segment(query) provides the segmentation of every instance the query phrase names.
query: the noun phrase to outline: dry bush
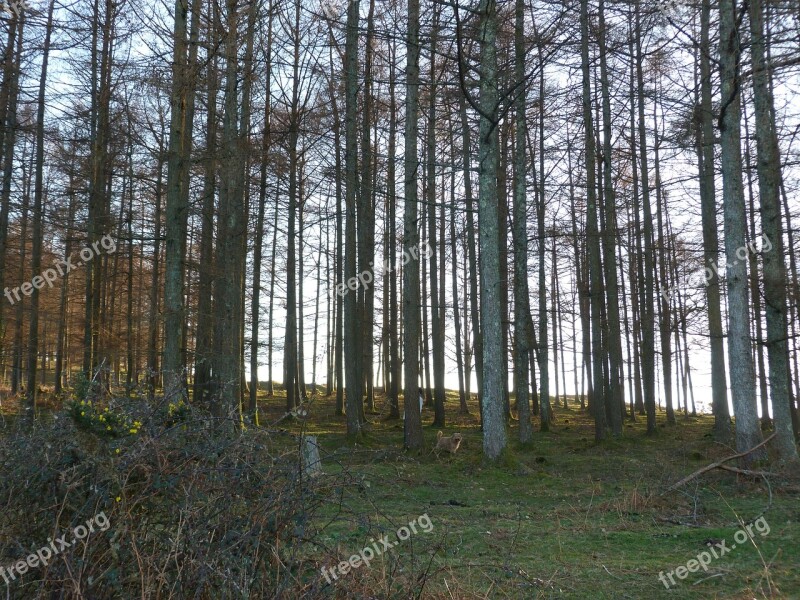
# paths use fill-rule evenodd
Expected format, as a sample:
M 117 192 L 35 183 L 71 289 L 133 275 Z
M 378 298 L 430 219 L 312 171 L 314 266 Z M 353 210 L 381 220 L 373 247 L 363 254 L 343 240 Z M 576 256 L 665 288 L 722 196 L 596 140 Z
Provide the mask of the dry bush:
M 47 566 L 37 566 L 7 585 L 9 598 L 235 598 L 316 597 L 320 587 L 316 560 L 320 560 L 314 514 L 336 498 L 335 490 L 351 484 L 346 470 L 341 475 L 309 478 L 301 472 L 296 437 L 255 428 L 234 433 L 230 422 L 209 427 L 210 418 L 193 411 L 177 425 L 165 427 L 163 411 L 149 410 L 143 402 L 113 407 L 144 423 L 135 435 L 108 439 L 81 428 L 63 411 L 49 422 L 36 424 L 33 430 L 0 431 L 0 566 L 11 566 L 64 534 L 73 539 L 73 529 L 102 512 L 111 524 L 106 531 L 97 531 L 53 557 Z

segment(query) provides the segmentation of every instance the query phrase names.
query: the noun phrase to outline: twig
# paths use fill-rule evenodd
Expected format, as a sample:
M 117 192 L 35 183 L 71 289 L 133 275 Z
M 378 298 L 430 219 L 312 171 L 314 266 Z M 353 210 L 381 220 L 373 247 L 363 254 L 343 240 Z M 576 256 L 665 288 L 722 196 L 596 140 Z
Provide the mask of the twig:
M 618 580 L 623 581 L 625 581 L 623 579 L 617 576 L 612 574 L 605 565 L 602 565 L 603 569 L 612 577 Z
M 741 458 L 753 452 L 766 444 L 776 436 L 777 431 L 752 448 L 746 451 L 729 456 L 711 464 L 698 470 L 674 484 L 666 490 L 660 495 L 663 495 L 680 487 L 702 474 L 719 467 L 725 463 L 738 458 Z
M 755 471 L 747 469 L 743 469 L 726 465 L 719 465 L 718 468 L 732 472 L 745 475 L 759 477 L 774 476 L 774 474 L 772 473 L 760 471 Z
M 713 578 L 725 576 L 724 575 L 723 573 L 716 573 L 709 576 L 696 581 L 691 585 L 697 585 L 703 582 Z

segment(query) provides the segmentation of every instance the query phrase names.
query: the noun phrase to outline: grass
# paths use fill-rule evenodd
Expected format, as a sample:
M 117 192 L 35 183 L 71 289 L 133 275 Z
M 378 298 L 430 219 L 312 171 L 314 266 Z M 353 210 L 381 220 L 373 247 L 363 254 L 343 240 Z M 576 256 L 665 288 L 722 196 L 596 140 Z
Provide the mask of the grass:
M 300 557 L 278 557 L 313 598 L 639 598 L 800 598 L 800 483 L 797 473 L 777 473 L 765 479 L 716 470 L 702 475 L 676 491 L 664 493 L 673 482 L 734 451 L 711 440 L 712 417 L 705 415 L 686 419 L 679 415 L 677 426 L 666 427 L 664 414 L 658 413 L 658 434 L 646 436 L 644 418 L 625 423 L 624 436 L 595 444 L 593 422 L 570 397 L 570 408 L 556 407 L 550 432 L 535 431 L 533 444 L 521 446 L 515 422 L 508 430 L 508 449 L 498 466 L 484 464 L 477 403 L 470 402 L 471 415 L 460 415 L 457 394 L 447 393 L 445 433 L 462 432 L 465 441 L 456 456 L 432 454 L 438 428 L 430 426 L 434 412 L 427 406 L 423 412 L 425 450 L 416 453 L 403 450 L 403 421 L 389 420 L 387 402 L 380 393 L 363 435 L 356 442 L 346 437 L 344 417 L 335 415 L 335 397 L 313 396 L 307 420 L 284 420 L 285 394 L 278 386 L 274 398 L 259 394 L 260 426 L 318 436 L 323 463 L 322 487 L 331 499 L 314 514 L 314 522 L 298 529 Z M 326 585 L 319 570 L 344 561 L 386 534 L 399 543 L 372 561 Z M 731 550 L 697 572 L 691 572 L 667 589 L 660 579 L 708 550 L 707 543 L 724 541 Z M 425 514 L 433 528 L 398 542 L 394 532 Z M 751 539 L 736 544 L 735 533 L 754 520 L 759 525 Z M 276 435 L 276 444 L 290 446 L 294 437 Z M 51 413 L 60 403 L 48 399 L 43 413 Z M 13 419 L 13 403 L 5 402 L 6 418 Z
M 515 424 L 509 429 L 509 450 L 500 467 L 483 465 L 477 405 L 470 405 L 471 416 L 458 416 L 458 396 L 447 392 L 448 433 L 460 430 L 466 441 L 454 457 L 403 451 L 402 422 L 388 420 L 384 399 L 377 397 L 378 414 L 368 415 L 369 426 L 362 440 L 353 444 L 346 439 L 344 418 L 335 416 L 333 398 L 319 397 L 312 401 L 309 421 L 289 423 L 288 429 L 319 435 L 325 472 L 332 474 L 346 468 L 359 475 L 362 489 L 343 492 L 342 503 L 361 519 L 337 519 L 333 509 L 323 535 L 341 561 L 367 545 L 374 531 L 389 533 L 421 514 L 428 514 L 434 527 L 430 534 L 419 533 L 371 565 L 341 577 L 336 586 L 339 591 L 366 579 L 386 580 L 393 569 L 415 569 L 423 597 L 462 598 L 800 598 L 800 531 L 796 474 L 770 477 L 768 487 L 763 480 L 717 471 L 703 475 L 683 488 L 663 495 L 669 485 L 716 459 L 732 454 L 732 449 L 714 443 L 710 436 L 712 417 L 679 418 L 676 427 L 660 427 L 657 436 L 645 436 L 644 417 L 626 425 L 623 437 L 595 444 L 592 419 L 578 408 L 555 408 L 551 432 L 536 432 L 533 445 L 521 447 Z M 764 535 L 754 528 L 754 537 L 709 564 L 707 571 L 692 572 L 667 589 L 659 578 L 708 550 L 706 543 L 724 540 L 731 549 L 736 531 L 761 515 Z M 273 421 L 283 413 L 283 399 L 262 399 L 262 419 Z M 434 446 L 436 430 L 428 425 L 423 429 L 428 449 Z M 425 408 L 422 422 L 431 423 L 433 410 Z

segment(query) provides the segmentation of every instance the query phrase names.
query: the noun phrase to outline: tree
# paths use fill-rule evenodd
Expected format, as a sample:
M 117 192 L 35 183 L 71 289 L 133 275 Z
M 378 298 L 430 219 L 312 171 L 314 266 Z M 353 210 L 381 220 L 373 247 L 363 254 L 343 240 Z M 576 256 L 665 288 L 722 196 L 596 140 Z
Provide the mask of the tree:
M 714 436 L 717 441 L 727 442 L 730 437 L 730 419 L 727 396 L 727 384 L 724 359 L 723 330 L 721 314 L 720 285 L 716 261 L 719 251 L 716 210 L 714 162 L 714 144 L 711 70 L 710 63 L 711 48 L 710 39 L 711 0 L 701 0 L 701 39 L 699 52 L 700 64 L 700 103 L 699 112 L 700 124 L 697 128 L 698 162 L 700 177 L 699 187 L 701 203 L 703 246 L 706 283 L 707 314 L 710 340 L 712 391 L 712 411 L 715 417 Z
M 746 247 L 746 218 L 741 169 L 742 162 L 740 124 L 741 117 L 740 82 L 740 42 L 737 24 L 739 20 L 735 0 L 720 0 L 720 56 L 721 110 L 719 119 L 720 139 L 722 153 L 721 164 L 723 183 L 724 230 L 727 272 L 728 306 L 728 349 L 732 399 L 735 417 L 736 447 L 739 453 L 754 447 L 763 441 L 757 415 L 753 358 L 751 352 L 750 321 L 748 294 L 747 263 L 737 258 L 737 249 Z M 747 456 L 746 461 L 764 457 L 763 448 Z
M 295 10 L 294 29 L 289 33 L 293 41 L 292 86 L 288 133 L 289 182 L 288 191 L 289 202 L 288 209 L 287 243 L 286 322 L 284 353 L 284 384 L 286 388 L 286 411 L 291 412 L 300 401 L 300 387 L 299 371 L 302 367 L 298 354 L 297 291 L 297 246 L 298 174 L 300 163 L 298 152 L 300 122 L 300 81 L 299 76 L 300 54 L 300 0 L 294 2 Z
M 189 11 L 189 0 L 176 0 L 174 10 L 172 81 L 169 142 L 167 168 L 165 265 L 164 299 L 165 303 L 164 334 L 165 334 L 163 368 L 165 392 L 167 396 L 186 396 L 186 391 L 183 387 L 183 344 L 182 333 L 185 320 L 184 307 L 184 258 L 186 246 L 189 192 L 189 171 L 188 166 L 192 145 L 195 86 L 191 71 L 197 51 L 197 25 L 199 21 L 199 2 L 194 0 L 191 8 L 193 25 L 191 51 L 187 38 L 187 15 Z
M 226 6 L 225 36 L 224 41 L 226 69 L 225 74 L 223 128 L 222 136 L 218 226 L 216 247 L 217 267 L 214 285 L 214 352 L 211 364 L 213 387 L 211 405 L 214 416 L 238 422 L 240 415 L 242 372 L 242 330 L 243 314 L 241 298 L 243 275 L 243 237 L 246 233 L 243 181 L 244 170 L 241 137 L 238 127 L 237 84 L 238 12 L 236 0 L 228 0 Z
M 348 3 L 345 57 L 345 174 L 345 197 L 346 215 L 344 279 L 347 283 L 356 277 L 357 256 L 356 221 L 357 171 L 357 114 L 358 68 L 358 37 L 359 1 L 355 0 Z M 361 430 L 362 395 L 363 383 L 360 366 L 362 355 L 358 305 L 358 294 L 351 291 L 344 296 L 344 348 L 347 430 L 348 436 L 358 436 Z
M 39 346 L 39 291 L 44 283 L 41 275 L 42 265 L 43 225 L 44 167 L 44 135 L 45 97 L 53 22 L 54 0 L 50 0 L 48 11 L 37 102 L 35 174 L 33 215 L 31 268 L 33 275 L 33 289 L 31 295 L 28 346 L 26 414 L 25 418 L 31 424 L 35 417 L 37 386 L 36 381 Z M 40 282 L 37 286 L 37 277 Z
M 193 402 L 203 404 L 207 401 L 210 391 L 210 364 L 213 354 L 213 327 L 212 296 L 214 277 L 214 229 L 216 174 L 217 162 L 215 158 L 217 151 L 218 124 L 217 107 L 218 75 L 217 59 L 215 55 L 209 58 L 206 70 L 207 105 L 206 132 L 206 148 L 203 172 L 202 205 L 200 216 L 201 223 L 197 294 L 197 322 L 195 344 Z M 214 4 L 211 17 L 212 26 L 208 29 L 206 42 L 210 45 L 217 42 L 215 34 L 218 21 L 218 12 Z
M 419 57 L 420 53 L 419 36 L 420 0 L 408 0 L 408 27 L 406 36 L 407 52 L 406 75 L 405 124 L 404 141 L 405 150 L 404 167 L 404 230 L 403 245 L 405 266 L 403 273 L 403 311 L 404 333 L 403 341 L 404 375 L 404 444 L 407 449 L 418 450 L 423 444 L 420 408 L 416 400 L 419 381 L 420 292 L 419 255 L 419 233 L 417 227 L 418 203 L 417 174 L 419 167 L 418 151 L 419 105 Z
M 621 384 L 622 366 L 622 354 L 619 309 L 620 304 L 617 277 L 616 240 L 618 236 L 616 197 L 612 173 L 612 135 L 610 89 L 607 61 L 608 48 L 606 41 L 605 6 L 604 0 L 600 0 L 599 9 L 600 80 L 601 86 L 603 134 L 603 179 L 605 214 L 605 234 L 603 238 L 603 262 L 605 269 L 605 281 L 607 316 L 607 330 L 609 353 L 609 394 L 606 398 L 606 412 L 610 415 L 612 431 L 615 436 L 622 435 L 622 427 L 620 405 L 624 406 L 623 388 Z
M 591 324 L 592 384 L 591 408 L 595 422 L 595 438 L 598 442 L 606 437 L 606 419 L 603 374 L 603 352 L 601 334 L 601 317 L 603 296 L 599 233 L 597 219 L 597 205 L 595 171 L 595 138 L 591 102 L 591 86 L 589 52 L 589 13 L 588 0 L 582 0 L 581 7 L 582 102 L 583 106 L 584 140 L 586 172 L 587 223 L 586 228 L 589 281 L 588 289 L 589 297 L 589 311 Z
M 496 132 L 499 122 L 499 103 L 497 81 L 497 5 L 496 0 L 481 0 L 478 11 L 481 19 L 479 29 L 481 54 L 480 91 L 479 162 L 479 231 L 481 290 L 481 329 L 483 333 L 483 372 L 482 403 L 483 447 L 485 457 L 490 460 L 497 460 L 506 447 L 506 436 L 504 412 L 504 379 L 501 310 L 501 281 L 499 247 L 499 212 L 497 190 L 497 165 L 499 154 Z
M 528 389 L 528 364 L 530 349 L 528 345 L 529 336 L 527 330 L 530 311 L 529 300 L 527 261 L 528 251 L 527 245 L 526 168 L 526 96 L 525 73 L 524 13 L 525 6 L 523 0 L 515 0 L 515 77 L 518 87 L 515 100 L 515 127 L 513 205 L 514 283 L 514 384 L 520 427 L 519 435 L 521 443 L 529 443 L 533 440 Z
M 767 59 L 763 7 L 762 0 L 749 0 L 749 11 L 752 40 L 750 44 L 753 68 L 753 82 L 757 151 L 758 157 L 757 166 L 762 227 L 765 244 L 768 239 L 772 247 L 763 249 L 762 256 L 764 268 L 764 297 L 766 312 L 767 336 L 766 344 L 769 362 L 769 379 L 776 435 L 775 445 L 781 461 L 796 463 L 798 458 L 791 418 L 792 407 L 789 386 L 789 357 L 787 337 L 786 265 L 780 201 L 781 174 L 781 163 L 774 119 L 774 102 L 769 84 L 769 63 Z
M 651 436 L 656 430 L 654 313 L 654 278 L 655 270 L 648 162 L 645 111 L 645 91 L 643 69 L 644 55 L 642 49 L 641 6 L 636 2 L 635 9 L 635 29 L 636 51 L 635 61 L 638 121 L 638 128 L 642 201 L 642 234 L 644 238 L 643 261 L 640 282 L 640 317 L 642 340 L 642 352 L 641 350 L 644 401 L 647 417 L 647 431 Z
M 273 25 L 274 10 L 270 4 L 268 20 L 266 44 L 266 73 L 263 134 L 262 139 L 258 207 L 253 255 L 253 292 L 251 314 L 251 321 L 250 390 L 249 413 L 253 422 L 257 422 L 257 396 L 259 384 L 258 373 L 259 327 L 262 255 L 267 191 L 267 167 L 269 163 L 271 140 L 271 92 Z M 277 231 L 273 231 L 273 235 L 277 235 Z
M 437 253 L 441 246 L 437 242 L 436 198 L 436 94 L 437 90 L 436 79 L 436 56 L 438 21 L 438 13 L 434 11 L 432 28 L 430 35 L 430 82 L 427 127 L 427 209 L 428 243 L 431 251 L 429 272 L 430 280 L 431 315 L 431 351 L 433 362 L 434 404 L 435 415 L 433 424 L 437 427 L 445 427 L 445 414 L 444 410 L 445 392 L 444 384 L 445 372 L 445 325 L 443 317 L 443 308 L 440 296 L 439 275 L 446 268 L 443 262 L 439 263 Z

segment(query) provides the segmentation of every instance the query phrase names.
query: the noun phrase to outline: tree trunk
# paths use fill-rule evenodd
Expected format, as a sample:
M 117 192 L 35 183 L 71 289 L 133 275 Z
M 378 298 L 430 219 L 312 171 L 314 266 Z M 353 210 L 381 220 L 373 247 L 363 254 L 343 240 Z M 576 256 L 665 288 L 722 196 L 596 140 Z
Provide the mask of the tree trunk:
M 638 2 L 635 11 L 636 67 L 639 147 L 641 171 L 641 183 L 643 214 L 643 229 L 642 234 L 644 238 L 643 269 L 640 273 L 640 327 L 642 335 L 642 366 L 644 402 L 647 416 L 647 433 L 651 435 L 656 432 L 656 416 L 654 314 L 654 276 L 655 272 L 651 207 L 647 150 L 647 136 L 645 124 L 645 92 L 643 72 L 644 55 L 642 49 L 641 12 Z
M 208 401 L 211 381 L 210 364 L 213 353 L 212 347 L 213 339 L 212 291 L 214 279 L 214 224 L 215 206 L 217 135 L 217 97 L 218 80 L 217 63 L 215 55 L 209 60 L 207 68 L 207 95 L 206 150 L 202 196 L 200 246 L 200 254 L 198 268 L 197 307 L 197 323 L 195 339 L 195 354 L 193 392 L 193 402 L 203 405 Z M 212 10 L 212 31 L 217 31 L 218 15 L 215 4 Z M 207 43 L 212 44 L 216 43 L 216 39 L 208 38 Z
M 515 79 L 519 87 L 515 101 L 515 139 L 513 169 L 513 224 L 512 233 L 514 248 L 514 376 L 515 393 L 519 422 L 520 443 L 532 443 L 533 437 L 528 389 L 528 364 L 530 349 L 528 345 L 528 317 L 530 313 L 527 260 L 528 256 L 527 237 L 526 180 L 526 104 L 524 18 L 525 4 L 523 0 L 515 0 L 515 30 L 514 37 L 515 59 Z
M 445 325 L 441 317 L 439 278 L 439 269 L 445 269 L 444 264 L 439 264 L 437 233 L 436 204 L 437 197 L 436 188 L 436 95 L 437 91 L 436 78 L 436 49 L 437 45 L 438 13 L 434 10 L 434 19 L 430 35 L 430 79 L 427 130 L 427 206 L 428 248 L 430 252 L 429 271 L 431 310 L 431 334 L 430 339 L 433 368 L 434 414 L 433 427 L 445 428 L 444 402 L 445 398 L 444 380 L 445 370 Z
M 241 388 L 242 382 L 241 359 L 242 304 L 241 300 L 243 255 L 243 240 L 246 230 L 243 181 L 243 153 L 238 125 L 237 78 L 238 22 L 237 4 L 235 0 L 227 0 L 225 42 L 226 73 L 224 99 L 223 136 L 221 159 L 218 224 L 216 254 L 218 266 L 214 297 L 214 352 L 212 362 L 212 372 L 214 391 L 212 398 L 212 412 L 216 417 L 229 420 L 237 427 L 241 417 Z
M 591 323 L 592 365 L 593 384 L 590 408 L 592 409 L 595 422 L 595 438 L 598 442 L 606 437 L 606 416 L 604 395 L 603 368 L 604 357 L 601 327 L 601 318 L 603 294 L 602 289 L 602 269 L 600 255 L 600 244 L 597 220 L 597 205 L 595 171 L 595 137 L 591 104 L 592 100 L 589 55 L 589 24 L 588 0 L 581 0 L 582 96 L 585 145 L 587 209 L 586 237 L 588 246 L 589 294 L 589 311 Z
M 728 303 L 728 347 L 731 388 L 735 418 L 737 451 L 742 452 L 760 444 L 762 437 L 757 417 L 753 359 L 751 352 L 750 319 L 748 296 L 747 263 L 737 258 L 737 249 L 745 247 L 746 231 L 746 219 L 742 180 L 742 167 L 740 124 L 741 118 L 739 76 L 740 51 L 735 0 L 720 0 L 720 52 L 721 102 L 719 123 L 721 133 L 725 248 L 726 252 Z M 765 457 L 765 452 L 762 448 L 746 457 L 745 462 Z
M 499 252 L 500 229 L 497 189 L 498 142 L 495 130 L 499 125 L 498 110 L 497 62 L 496 50 L 497 36 L 497 0 L 482 0 L 479 6 L 481 63 L 480 81 L 479 172 L 479 230 L 481 289 L 481 311 L 484 359 L 483 363 L 482 402 L 483 448 L 485 457 L 493 461 L 499 459 L 507 444 L 504 414 L 504 382 L 501 311 L 500 302 L 502 281 Z
M 262 140 L 258 210 L 256 223 L 253 256 L 253 273 L 251 313 L 251 336 L 249 410 L 250 419 L 254 423 L 258 423 L 257 404 L 257 396 L 259 384 L 258 371 L 259 329 L 259 321 L 261 290 L 261 271 L 267 189 L 267 166 L 269 162 L 271 139 L 271 92 L 273 21 L 273 12 L 271 4 L 268 9 L 269 16 L 267 29 L 265 98 L 264 109 L 264 127 Z
M 624 406 L 624 389 L 620 380 L 623 362 L 621 340 L 621 330 L 619 314 L 619 297 L 617 275 L 616 248 L 616 239 L 618 234 L 617 221 L 616 195 L 613 183 L 612 168 L 612 131 L 609 75 L 608 77 L 605 14 L 605 2 L 601 0 L 599 6 L 599 27 L 600 69 L 603 133 L 603 181 L 605 212 L 605 234 L 603 238 L 603 263 L 605 270 L 605 286 L 607 305 L 607 328 L 609 355 L 609 394 L 606 398 L 607 410 L 611 417 L 612 434 L 619 437 L 622 433 L 622 422 L 620 406 Z
M 408 0 L 408 13 L 406 83 L 404 163 L 404 191 L 405 195 L 403 253 L 403 308 L 404 402 L 404 445 L 407 449 L 420 450 L 423 444 L 421 416 L 417 399 L 419 380 L 420 294 L 419 255 L 419 234 L 417 226 L 418 204 L 417 175 L 419 167 L 418 149 L 419 109 L 419 60 L 420 56 L 419 33 L 420 8 L 419 0 Z
M 0 187 L 0 288 L 5 294 L 5 282 L 8 229 L 10 206 L 11 183 L 14 163 L 14 156 L 17 128 L 17 108 L 19 92 L 19 79 L 25 18 L 23 11 L 20 16 L 12 18 L 9 24 L 7 45 L 4 53 L 3 76 L 2 86 L 0 86 L 0 121 L 2 132 L 0 152 L 2 152 L 2 183 Z M 4 311 L 0 310 L 0 335 L 4 335 L 6 329 L 3 319 Z
M 160 303 L 159 288 L 161 257 L 162 184 L 163 185 L 164 150 L 163 146 L 159 148 L 157 167 L 154 220 L 154 236 L 150 298 L 150 315 L 148 333 L 148 356 L 147 360 L 148 378 L 148 392 L 150 401 L 154 399 L 159 379 L 158 371 L 159 307 Z
M 723 443 L 729 442 L 731 432 L 725 367 L 719 279 L 717 268 L 717 258 L 719 254 L 718 228 L 716 215 L 713 114 L 712 98 L 710 26 L 711 0 L 702 0 L 701 12 L 700 75 L 701 96 L 700 107 L 701 133 L 698 159 L 700 170 L 700 188 L 704 260 L 706 279 L 706 296 L 711 355 L 712 409 L 715 418 L 714 429 L 714 440 Z
M 539 67 L 539 113 L 538 117 L 539 135 L 539 151 L 537 224 L 538 248 L 538 287 L 539 297 L 538 301 L 539 323 L 538 351 L 537 355 L 539 368 L 540 383 L 539 387 L 540 417 L 541 431 L 549 431 L 551 419 L 551 411 L 549 387 L 549 355 L 547 301 L 546 258 L 546 231 L 545 227 L 546 211 L 545 177 L 544 168 L 544 90 L 544 66 L 541 43 L 538 47 Z
M 52 284 L 49 276 L 51 271 L 53 280 L 56 276 L 55 269 L 49 268 L 46 273 L 41 274 L 43 235 L 44 157 L 44 136 L 45 96 L 53 20 L 54 0 L 50 0 L 46 26 L 37 102 L 35 175 L 33 212 L 32 219 L 32 249 L 31 264 L 33 288 L 31 295 L 28 344 L 27 391 L 24 420 L 30 424 L 34 421 L 35 415 L 37 386 L 36 380 L 39 346 L 39 291 L 45 282 Z
M 478 262 L 476 244 L 471 242 L 477 238 L 474 216 L 475 212 L 472 188 L 471 159 L 469 129 L 469 123 L 467 117 L 466 100 L 462 93 L 459 97 L 459 108 L 461 124 L 463 157 L 462 162 L 466 205 L 467 241 L 467 249 L 469 269 L 470 292 L 469 296 L 470 306 L 470 318 L 472 325 L 472 331 L 478 399 L 480 404 L 483 391 L 482 387 L 483 375 L 483 339 L 481 333 L 481 324 L 479 306 L 478 281 Z
M 670 287 L 668 279 L 669 245 L 667 232 L 664 222 L 666 211 L 666 203 L 663 192 L 660 173 L 660 141 L 658 130 L 656 106 L 654 101 L 653 113 L 654 135 L 654 161 L 655 173 L 656 209 L 660 255 L 658 261 L 659 268 L 658 273 L 659 287 L 662 292 L 658 294 L 659 304 L 659 324 L 663 379 L 667 424 L 674 425 L 676 421 L 673 404 L 672 383 L 672 362 L 671 335 Z
M 68 313 L 67 302 L 69 290 L 69 274 L 66 270 L 63 275 L 59 305 L 59 317 L 56 344 L 55 384 L 54 388 L 55 394 L 61 394 L 63 382 L 63 373 L 65 369 L 66 337 L 68 326 Z M 74 178 L 72 168 L 75 164 L 71 164 L 70 168 L 68 193 L 69 203 L 67 226 L 68 233 L 65 237 L 64 256 L 66 260 L 72 254 L 72 233 L 74 229 L 74 225 L 77 202 L 74 186 Z
M 356 223 L 357 170 L 357 121 L 358 63 L 358 40 L 359 0 L 354 0 L 348 4 L 347 19 L 347 31 L 345 57 L 345 97 L 346 101 L 345 142 L 346 149 L 345 160 L 346 195 L 345 200 L 347 214 L 345 238 L 345 255 L 344 274 L 345 282 L 350 283 L 356 276 L 357 254 Z M 363 354 L 361 346 L 363 342 L 360 330 L 358 303 L 359 290 L 349 290 L 344 297 L 344 346 L 347 350 L 345 357 L 347 435 L 352 437 L 360 435 L 361 429 L 362 395 L 363 383 L 359 364 Z
M 452 168 L 450 176 L 450 213 L 449 228 L 451 259 L 451 280 L 455 343 L 456 349 L 456 359 L 460 410 L 460 414 L 465 415 L 469 414 L 467 403 L 467 397 L 465 393 L 465 359 L 462 347 L 462 333 L 458 289 L 458 276 L 457 241 L 455 223 L 456 218 L 455 185 L 455 168 Z M 451 118 L 450 123 L 450 141 L 452 165 L 456 165 L 454 149 L 454 124 Z
M 780 202 L 781 164 L 773 112 L 774 102 L 770 88 L 764 26 L 763 0 L 750 0 L 751 50 L 753 69 L 753 82 L 756 125 L 757 161 L 762 228 L 764 237 L 762 251 L 764 270 L 764 297 L 766 312 L 767 336 L 766 343 L 769 362 L 769 377 L 776 436 L 775 447 L 782 462 L 796 463 L 798 459 L 791 419 L 792 406 L 789 385 L 789 358 L 787 332 L 786 266 Z M 766 248 L 767 241 L 772 244 L 773 248 Z
M 182 385 L 184 367 L 181 354 L 185 344 L 182 334 L 185 320 L 184 293 L 184 258 L 186 246 L 189 192 L 189 172 L 188 165 L 191 153 L 194 105 L 195 79 L 190 72 L 194 62 L 188 54 L 196 54 L 196 50 L 188 51 L 187 28 L 187 14 L 189 10 L 189 0 L 176 0 L 174 8 L 172 79 L 170 130 L 167 169 L 165 265 L 164 357 L 162 367 L 164 371 L 164 391 L 166 397 L 185 397 L 186 392 Z M 196 0 L 192 2 L 193 25 L 198 22 L 199 4 Z M 196 49 L 196 31 L 192 31 L 192 38 Z
M 369 0 L 367 23 L 364 78 L 364 95 L 362 119 L 361 177 L 358 201 L 358 264 L 359 273 L 370 273 L 373 280 L 358 291 L 361 298 L 359 328 L 362 338 L 361 344 L 360 373 L 365 385 L 367 406 L 371 413 L 375 411 L 373 381 L 373 349 L 375 273 L 372 268 L 375 251 L 374 246 L 375 226 L 374 197 L 375 191 L 373 185 L 374 157 L 370 137 L 373 118 L 372 75 L 375 0 Z M 359 404 L 360 417 L 363 422 L 363 404 Z
M 390 408 L 390 418 L 396 419 L 400 417 L 399 408 L 399 395 L 401 383 L 401 368 L 398 325 L 399 312 L 398 308 L 397 271 L 398 266 L 396 252 L 397 245 L 396 216 L 396 208 L 397 204 L 395 163 L 396 141 L 397 119 L 395 59 L 395 47 L 392 41 L 389 71 L 389 92 L 390 96 L 389 115 L 390 120 L 389 129 L 387 172 L 387 185 L 389 262 L 390 267 L 389 276 L 389 333 L 388 340 L 389 346 L 390 384 L 389 396 Z

